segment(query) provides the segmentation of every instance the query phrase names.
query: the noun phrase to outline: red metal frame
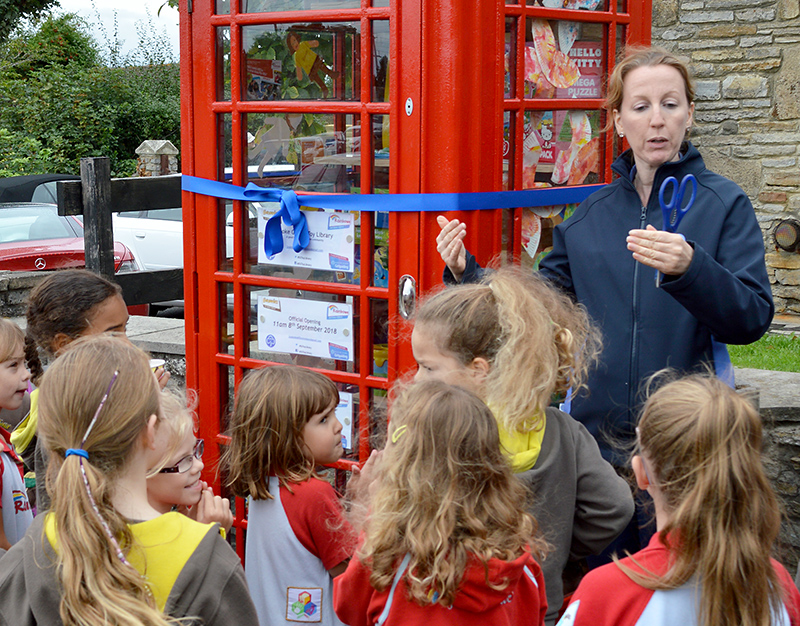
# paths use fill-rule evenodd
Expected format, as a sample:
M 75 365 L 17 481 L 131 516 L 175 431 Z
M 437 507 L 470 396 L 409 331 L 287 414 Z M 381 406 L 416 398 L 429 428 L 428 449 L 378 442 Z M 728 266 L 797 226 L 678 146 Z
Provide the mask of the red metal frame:
M 230 15 L 214 15 L 214 0 L 191 0 L 181 0 L 181 48 L 183 173 L 220 180 L 223 168 L 218 116 L 229 114 L 232 128 L 232 182 L 240 186 L 247 182 L 243 116 L 251 113 L 288 112 L 342 113 L 354 116 L 361 126 L 361 189 L 372 190 L 372 124 L 372 115 L 389 115 L 391 121 L 389 189 L 393 193 L 496 191 L 502 188 L 502 135 L 504 110 L 521 120 L 526 109 L 597 109 L 602 103 L 597 100 L 503 98 L 505 20 L 517 17 L 517 67 L 524 67 L 524 30 L 526 17 L 607 23 L 606 68 L 614 68 L 617 26 L 627 28 L 627 42 L 649 44 L 651 0 L 628 0 L 628 12 L 619 11 L 616 0 L 608 11 L 578 11 L 505 3 L 501 0 L 437 0 L 394 0 L 389 8 L 373 8 L 367 0 L 357 9 L 249 14 L 239 14 L 240 0 L 230 0 Z M 389 219 L 389 288 L 372 287 L 372 219 L 362 215 L 361 282 L 353 285 L 294 280 L 245 273 L 245 207 L 234 201 L 234 251 L 232 267 L 221 270 L 218 258 L 225 248 L 218 200 L 184 192 L 184 225 L 187 385 L 199 392 L 200 437 L 223 444 L 224 416 L 229 410 L 229 372 L 237 385 L 246 371 L 265 363 L 245 354 L 250 334 L 248 287 L 284 287 L 358 297 L 360 370 L 352 372 L 323 370 L 333 381 L 355 385 L 359 388 L 359 460 L 369 456 L 369 390 L 384 389 L 414 365 L 406 328 L 398 314 L 398 281 L 404 273 L 415 277 L 420 294 L 439 284 L 442 266 L 433 242 L 439 230 L 435 213 L 391 213 Z M 242 27 L 260 24 L 316 23 L 328 21 L 360 23 L 360 75 L 353 82 L 358 94 L 358 101 L 242 101 Z M 503 211 L 496 210 L 457 214 L 468 226 L 468 246 L 484 263 L 500 251 L 503 234 Z M 372 20 L 390 20 L 390 102 L 372 102 Z M 389 300 L 389 379 L 371 375 L 371 299 Z M 219 101 L 216 41 L 218 27 L 230 28 L 231 99 Z M 228 284 L 234 293 L 233 353 L 220 349 L 226 334 L 226 306 L 219 289 Z M 219 490 L 218 462 L 219 446 L 207 446 L 205 478 Z M 522 210 L 516 209 L 510 222 L 512 253 L 520 253 L 519 226 Z M 606 141 L 603 180 L 610 181 L 612 141 Z M 245 529 L 244 504 L 238 501 L 236 527 Z M 522 124 L 515 124 L 515 146 L 522 145 Z M 523 72 L 516 72 L 516 94 L 522 94 Z M 521 166 L 516 158 L 515 189 L 520 187 Z M 242 541 L 236 547 L 243 556 Z

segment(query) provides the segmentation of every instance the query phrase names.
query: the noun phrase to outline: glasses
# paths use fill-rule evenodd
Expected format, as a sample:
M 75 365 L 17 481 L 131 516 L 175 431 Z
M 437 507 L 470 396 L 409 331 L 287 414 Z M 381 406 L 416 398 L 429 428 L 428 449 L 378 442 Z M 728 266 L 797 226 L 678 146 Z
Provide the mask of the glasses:
M 197 439 L 192 454 L 186 456 L 180 459 L 174 466 L 161 469 L 159 473 L 184 473 L 190 470 L 193 464 L 194 459 L 201 459 L 204 451 L 204 439 Z

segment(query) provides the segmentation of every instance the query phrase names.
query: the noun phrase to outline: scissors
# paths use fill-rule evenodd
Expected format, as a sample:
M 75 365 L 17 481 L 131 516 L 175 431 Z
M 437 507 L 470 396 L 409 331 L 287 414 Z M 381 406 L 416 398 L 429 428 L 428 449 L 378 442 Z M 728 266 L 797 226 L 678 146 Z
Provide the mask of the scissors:
M 683 178 L 679 185 L 676 178 L 671 176 L 665 179 L 660 188 L 659 193 L 659 200 L 663 217 L 663 230 L 674 233 L 685 214 L 690 210 L 696 198 L 697 192 L 697 183 L 696 179 L 692 174 L 688 174 Z M 684 198 L 688 185 L 691 185 L 691 195 L 684 208 Z M 668 187 L 671 187 L 672 192 L 670 201 L 666 203 L 664 197 Z
M 660 188 L 658 196 L 663 218 L 663 230 L 674 234 L 684 216 L 691 208 L 696 198 L 697 192 L 697 180 L 692 174 L 687 174 L 679 184 L 676 178 L 672 176 L 665 179 Z M 691 186 L 691 194 L 684 207 L 684 199 L 688 186 Z M 671 197 L 668 203 L 664 197 L 668 188 L 671 188 Z M 656 269 L 656 286 L 660 287 L 660 272 Z

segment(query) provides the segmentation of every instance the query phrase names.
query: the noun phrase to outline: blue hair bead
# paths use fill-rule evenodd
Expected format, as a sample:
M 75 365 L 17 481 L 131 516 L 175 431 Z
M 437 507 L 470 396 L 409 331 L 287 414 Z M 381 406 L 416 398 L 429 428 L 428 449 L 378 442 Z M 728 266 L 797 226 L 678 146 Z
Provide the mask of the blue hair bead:
M 74 455 L 81 457 L 88 460 L 89 456 L 87 451 L 79 448 L 78 449 L 70 448 L 65 451 L 65 458 Z

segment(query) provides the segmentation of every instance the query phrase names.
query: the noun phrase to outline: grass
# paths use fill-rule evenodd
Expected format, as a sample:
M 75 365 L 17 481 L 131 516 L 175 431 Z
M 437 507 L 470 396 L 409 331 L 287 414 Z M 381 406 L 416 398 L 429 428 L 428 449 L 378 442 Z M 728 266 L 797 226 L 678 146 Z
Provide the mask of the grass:
M 755 343 L 743 346 L 729 344 L 728 348 L 733 366 L 741 368 L 750 368 L 775 371 L 800 372 L 800 337 L 793 335 L 768 334 Z

